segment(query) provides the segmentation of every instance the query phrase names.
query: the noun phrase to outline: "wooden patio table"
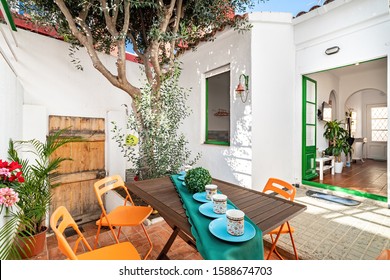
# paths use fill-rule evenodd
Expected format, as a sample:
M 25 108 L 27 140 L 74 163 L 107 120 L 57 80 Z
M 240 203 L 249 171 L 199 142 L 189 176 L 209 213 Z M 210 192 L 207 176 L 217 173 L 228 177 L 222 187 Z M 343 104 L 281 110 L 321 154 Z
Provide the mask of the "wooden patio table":
M 224 194 L 241 210 L 258 226 L 264 235 L 277 227 L 282 225 L 306 209 L 305 205 L 283 199 L 270 194 L 266 194 L 261 192 L 246 188 L 216 179 L 211 183 L 218 185 L 218 189 Z M 186 213 L 179 195 L 169 176 L 160 178 L 131 182 L 127 182 L 126 185 L 129 190 L 157 210 L 167 223 L 173 230 L 171 235 L 157 259 L 168 259 L 167 254 L 177 235 L 180 235 L 186 242 L 195 247 L 195 241 L 191 233 L 191 226 L 187 218 Z

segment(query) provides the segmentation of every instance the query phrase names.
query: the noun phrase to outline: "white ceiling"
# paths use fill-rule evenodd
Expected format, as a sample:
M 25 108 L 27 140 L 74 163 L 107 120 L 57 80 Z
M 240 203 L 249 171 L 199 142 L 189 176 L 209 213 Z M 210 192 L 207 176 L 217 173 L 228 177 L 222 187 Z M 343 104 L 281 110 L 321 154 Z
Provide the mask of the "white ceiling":
M 366 62 L 357 63 L 349 66 L 333 69 L 326 72 L 331 73 L 336 76 L 339 77 L 352 74 L 356 74 L 358 72 L 362 72 L 369 71 L 375 69 L 382 69 L 386 70 L 387 68 L 387 58 L 383 58 L 379 59 Z

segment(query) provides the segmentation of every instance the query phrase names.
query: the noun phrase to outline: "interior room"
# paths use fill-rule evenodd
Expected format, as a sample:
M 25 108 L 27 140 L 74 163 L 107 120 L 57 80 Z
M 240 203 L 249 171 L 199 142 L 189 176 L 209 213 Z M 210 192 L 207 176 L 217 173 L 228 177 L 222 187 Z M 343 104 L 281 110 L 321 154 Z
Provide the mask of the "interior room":
M 349 134 L 349 139 L 352 144 L 352 151 L 347 156 L 343 153 L 342 158 L 344 168 L 340 173 L 331 171 L 332 161 L 327 161 L 328 168 L 324 168 L 322 181 L 319 176 L 311 181 L 353 190 L 367 194 L 387 197 L 387 142 L 388 138 L 387 79 L 387 58 L 382 58 L 343 67 L 306 75 L 317 82 L 317 100 L 318 114 L 316 140 L 317 158 L 323 156 L 330 143 L 324 136 L 325 126 L 328 121 L 335 120 L 340 121 Z

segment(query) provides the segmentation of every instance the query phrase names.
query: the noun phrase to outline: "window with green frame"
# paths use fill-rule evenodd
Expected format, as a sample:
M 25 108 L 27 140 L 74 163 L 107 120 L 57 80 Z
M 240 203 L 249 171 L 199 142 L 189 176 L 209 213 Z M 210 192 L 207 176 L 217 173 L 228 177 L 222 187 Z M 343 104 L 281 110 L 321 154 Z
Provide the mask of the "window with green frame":
M 206 131 L 205 144 L 230 145 L 230 69 L 227 67 L 223 67 L 206 75 Z

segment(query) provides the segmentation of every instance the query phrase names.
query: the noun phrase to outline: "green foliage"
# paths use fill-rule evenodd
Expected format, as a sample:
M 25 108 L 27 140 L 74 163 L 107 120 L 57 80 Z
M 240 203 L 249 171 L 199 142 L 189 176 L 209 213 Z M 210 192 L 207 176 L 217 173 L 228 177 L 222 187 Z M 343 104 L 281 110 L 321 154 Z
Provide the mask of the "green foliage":
M 179 28 L 176 28 L 175 19 L 178 15 L 177 5 L 179 1 L 173 1 L 175 6 L 173 10 L 169 24 L 166 30 L 161 31 L 161 22 L 166 17 L 169 6 L 172 1 L 145 0 L 117 1 L 108 0 L 106 8 L 102 5 L 102 1 L 63 0 L 69 11 L 80 31 L 84 32 L 86 27 L 90 28 L 95 47 L 100 51 L 109 53 L 114 46 L 113 41 L 124 38 L 127 42 L 131 42 L 141 54 L 145 54 L 152 41 L 160 41 L 160 50 L 161 62 L 165 63 L 171 54 L 166 52 L 164 44 L 175 41 L 174 53 L 180 49 L 179 44 L 184 40 L 190 47 L 201 38 L 205 40 L 212 40 L 214 36 L 213 30 L 218 30 L 228 25 L 238 30 L 247 30 L 251 27 L 246 18 L 239 17 L 232 19 L 229 11 L 244 12 L 256 2 L 264 2 L 269 0 L 254 1 L 250 0 L 212 0 L 182 0 Z M 10 7 L 19 8 L 29 14 L 33 21 L 54 28 L 67 42 L 81 44 L 75 38 L 69 28 L 66 18 L 54 1 L 38 0 L 10 0 Z M 107 11 L 109 16 L 116 20 L 115 28 L 118 33 L 115 38 L 108 30 L 104 11 Z M 128 30 L 122 30 L 125 20 L 125 6 L 130 1 L 130 15 L 128 19 L 129 26 Z
M 188 171 L 187 172 L 185 178 L 185 183 L 187 188 L 190 193 L 194 193 L 201 192 L 205 191 L 205 187 L 206 185 L 211 183 L 212 182 L 212 178 L 208 170 L 202 167 L 197 167 Z
M 59 168 L 61 163 L 66 160 L 70 160 L 70 158 L 56 157 L 54 155 L 55 151 L 62 146 L 70 142 L 80 141 L 80 138 L 72 137 L 63 137 L 68 130 L 64 129 L 47 136 L 45 143 L 35 139 L 27 141 L 16 141 L 10 140 L 9 145 L 8 154 L 9 160 L 16 161 L 22 165 L 22 170 L 25 182 L 19 185 L 15 190 L 19 195 L 19 201 L 16 208 L 17 210 L 10 213 L 10 219 L 0 230 L 0 244 L 4 244 L 0 252 L 0 259 L 20 258 L 17 252 L 18 243 L 16 241 L 19 236 L 31 236 L 41 232 L 47 214 L 49 209 L 52 196 L 51 189 L 59 185 L 52 182 L 57 178 L 56 170 Z M 19 152 L 31 154 L 34 159 L 28 159 L 20 156 Z
M 113 138 L 121 149 L 124 156 L 136 169 L 141 179 L 157 178 L 169 174 L 177 173 L 183 165 L 192 165 L 199 159 L 200 153 L 194 159 L 190 161 L 191 153 L 186 146 L 188 142 L 183 134 L 178 132 L 179 128 L 183 121 L 190 113 L 190 108 L 185 104 L 189 93 L 185 89 L 179 86 L 178 81 L 180 74 L 180 70 L 177 66 L 175 75 L 164 80 L 162 83 L 159 96 L 154 95 L 151 86 L 149 85 L 142 89 L 142 94 L 140 98 L 134 101 L 135 105 L 136 113 L 125 105 L 127 117 L 127 126 L 125 132 L 114 123 L 112 131 L 115 134 Z M 139 135 L 139 145 L 126 145 L 126 140 L 128 132 Z M 142 128 L 140 125 L 138 118 L 142 119 Z
M 348 141 L 349 136 L 347 130 L 343 127 L 343 123 L 340 121 L 335 120 L 327 122 L 324 126 L 325 130 L 323 135 L 329 142 L 329 146 L 326 150 L 327 154 L 335 156 L 337 161 L 341 163 L 341 156 L 343 152 L 347 156 L 352 150 L 352 148 Z

